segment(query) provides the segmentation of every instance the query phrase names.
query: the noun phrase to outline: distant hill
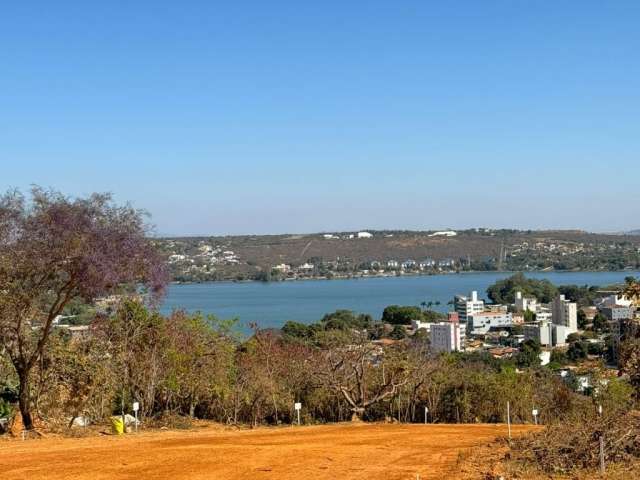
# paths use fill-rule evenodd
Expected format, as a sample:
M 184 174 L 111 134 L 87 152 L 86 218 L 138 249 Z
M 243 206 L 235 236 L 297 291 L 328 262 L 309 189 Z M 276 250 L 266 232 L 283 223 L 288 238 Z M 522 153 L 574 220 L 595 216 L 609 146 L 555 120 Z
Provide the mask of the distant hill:
M 291 268 L 287 277 L 300 277 L 355 275 L 379 265 L 389 273 L 394 269 L 405 270 L 402 263 L 435 261 L 433 271 L 490 270 L 515 270 L 530 271 L 550 269 L 561 270 L 615 270 L 640 268 L 640 231 L 636 234 L 598 234 L 575 230 L 555 231 L 534 231 L 470 229 L 454 231 L 376 231 L 356 232 L 333 232 L 329 233 L 166 238 L 158 240 L 170 256 L 174 278 L 184 280 L 261 279 L 276 266 Z
M 632 230 L 625 233 L 628 235 L 633 235 L 635 236 L 640 235 L 640 229 L 635 229 L 637 230 Z

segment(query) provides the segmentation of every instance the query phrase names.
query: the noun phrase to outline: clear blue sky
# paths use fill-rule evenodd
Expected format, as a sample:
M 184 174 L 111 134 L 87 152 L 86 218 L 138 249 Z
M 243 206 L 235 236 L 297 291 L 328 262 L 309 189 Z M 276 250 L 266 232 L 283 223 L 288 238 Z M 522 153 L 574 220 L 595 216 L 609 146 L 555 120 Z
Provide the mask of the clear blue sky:
M 303 232 L 372 228 L 427 228 L 482 226 L 528 228 L 583 228 L 602 232 L 640 227 L 640 1 L 371 1 L 209 1 L 61 2 L 4 2 L 0 22 L 0 189 L 38 184 L 76 195 L 105 190 L 150 212 L 161 234 L 201 234 Z

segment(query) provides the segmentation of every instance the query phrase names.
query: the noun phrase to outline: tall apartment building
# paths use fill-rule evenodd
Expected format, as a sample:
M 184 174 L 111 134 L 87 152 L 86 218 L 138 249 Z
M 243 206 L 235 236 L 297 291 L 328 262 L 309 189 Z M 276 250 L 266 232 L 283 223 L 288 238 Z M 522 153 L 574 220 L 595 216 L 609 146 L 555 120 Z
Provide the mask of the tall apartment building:
M 458 322 L 439 322 L 431 325 L 431 330 L 430 334 L 431 338 L 431 347 L 434 352 L 445 352 L 462 351 L 464 343 L 464 330 Z
M 578 328 L 577 321 L 577 304 L 565 299 L 565 295 L 559 295 L 552 301 L 552 320 L 554 324 L 568 327 L 573 332 L 577 332 Z
M 472 291 L 469 297 L 460 295 L 456 295 L 454 301 L 454 306 L 455 310 L 458 314 L 460 323 L 467 323 L 467 317 L 470 315 L 483 312 L 485 309 L 484 301 L 478 298 L 478 294 L 477 291 Z

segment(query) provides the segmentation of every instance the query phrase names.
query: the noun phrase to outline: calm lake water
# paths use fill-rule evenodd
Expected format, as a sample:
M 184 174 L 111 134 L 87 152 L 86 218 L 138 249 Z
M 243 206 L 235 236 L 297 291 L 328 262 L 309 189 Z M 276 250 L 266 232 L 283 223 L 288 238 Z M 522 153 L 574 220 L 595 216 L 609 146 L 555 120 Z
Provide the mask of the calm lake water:
M 485 298 L 487 288 L 497 280 L 508 277 L 510 273 L 483 272 L 445 275 L 394 277 L 340 280 L 316 280 L 267 283 L 255 282 L 242 283 L 222 282 L 195 284 L 171 285 L 162 308 L 163 313 L 169 313 L 174 309 L 211 313 L 221 318 L 239 317 L 241 330 L 247 331 L 248 323 L 255 322 L 263 328 L 282 326 L 288 319 L 308 323 L 318 321 L 324 314 L 339 309 L 346 309 L 369 314 L 378 319 L 386 306 L 394 304 L 419 306 L 422 301 L 440 301 L 441 305 L 437 309 L 445 311 L 449 308 L 447 304 L 455 294 L 466 294 L 475 289 Z M 640 272 L 538 272 L 525 274 L 529 277 L 549 280 L 555 284 L 597 285 L 602 286 L 620 282 L 628 275 L 639 276 Z

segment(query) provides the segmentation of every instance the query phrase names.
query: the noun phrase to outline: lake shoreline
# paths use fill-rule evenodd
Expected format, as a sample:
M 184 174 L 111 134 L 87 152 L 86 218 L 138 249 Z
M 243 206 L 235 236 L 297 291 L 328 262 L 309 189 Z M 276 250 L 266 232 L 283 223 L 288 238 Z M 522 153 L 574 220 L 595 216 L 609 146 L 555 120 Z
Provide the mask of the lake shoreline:
M 313 277 L 299 278 L 265 281 L 249 279 L 243 280 L 233 280 L 229 279 L 223 280 L 190 281 L 171 281 L 169 285 L 196 285 L 219 284 L 275 284 L 299 282 L 322 281 L 357 280 L 361 280 L 418 277 L 443 277 L 460 275 L 479 274 L 514 274 L 518 273 L 529 274 L 544 274 L 548 273 L 561 274 L 590 273 L 620 273 L 629 272 L 630 274 L 639 273 L 635 270 L 567 270 L 545 269 L 543 270 L 482 270 L 478 271 L 472 270 L 453 272 L 423 273 L 404 273 L 400 275 L 367 275 L 330 277 Z

